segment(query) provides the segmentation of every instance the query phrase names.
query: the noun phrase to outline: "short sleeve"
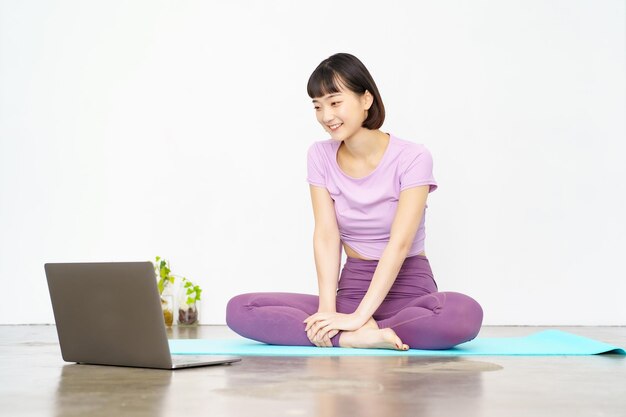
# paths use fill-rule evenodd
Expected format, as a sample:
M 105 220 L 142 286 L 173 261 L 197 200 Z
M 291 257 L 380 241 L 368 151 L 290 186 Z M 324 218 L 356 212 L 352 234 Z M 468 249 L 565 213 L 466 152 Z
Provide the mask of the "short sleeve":
M 400 191 L 412 187 L 424 185 L 430 185 L 429 193 L 437 189 L 438 185 L 433 175 L 433 161 L 432 156 L 429 150 L 423 146 L 412 148 L 405 153 L 408 155 L 401 168 L 400 177 Z
M 322 163 L 321 162 L 319 152 L 315 143 L 314 143 L 308 148 L 307 159 L 307 176 L 306 181 L 311 184 L 322 187 L 326 187 L 326 182 Z

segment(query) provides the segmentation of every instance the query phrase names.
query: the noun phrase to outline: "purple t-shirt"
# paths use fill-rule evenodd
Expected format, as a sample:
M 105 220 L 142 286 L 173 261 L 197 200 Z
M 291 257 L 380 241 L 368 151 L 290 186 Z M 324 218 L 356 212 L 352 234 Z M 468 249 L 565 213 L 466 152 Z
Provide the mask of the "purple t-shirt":
M 316 186 L 325 187 L 333 200 L 341 241 L 366 258 L 379 260 L 388 241 L 401 190 L 411 187 L 430 184 L 429 193 L 438 188 L 432 172 L 433 164 L 431 153 L 424 145 L 411 142 L 390 134 L 390 141 L 379 164 L 373 172 L 363 178 L 355 178 L 344 173 L 338 165 L 336 155 L 341 141 L 330 139 L 315 142 L 309 147 L 307 157 L 307 182 Z M 424 251 L 426 205 L 408 257 L 416 255 Z

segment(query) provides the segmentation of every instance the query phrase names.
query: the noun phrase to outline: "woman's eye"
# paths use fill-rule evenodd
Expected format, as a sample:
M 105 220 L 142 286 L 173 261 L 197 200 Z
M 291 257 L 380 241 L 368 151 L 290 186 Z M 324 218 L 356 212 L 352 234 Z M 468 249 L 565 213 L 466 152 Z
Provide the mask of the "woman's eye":
M 342 103 L 340 102 L 332 102 L 331 105 L 338 104 Z M 317 106 L 315 106 L 314 109 L 317 110 L 320 108 Z

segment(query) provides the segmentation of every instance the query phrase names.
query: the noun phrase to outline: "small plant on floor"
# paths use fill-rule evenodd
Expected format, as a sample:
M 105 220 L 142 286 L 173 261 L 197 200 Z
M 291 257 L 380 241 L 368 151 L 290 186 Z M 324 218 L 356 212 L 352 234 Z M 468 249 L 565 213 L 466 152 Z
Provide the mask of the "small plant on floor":
M 171 270 L 169 267 L 169 262 L 156 255 L 154 266 L 155 273 L 157 278 L 157 285 L 160 296 L 165 323 L 168 327 L 173 325 L 173 285 L 175 281 L 175 276 L 171 274 Z
M 179 299 L 179 312 L 178 323 L 182 325 L 193 325 L 198 323 L 198 307 L 197 302 L 200 301 L 202 289 L 200 287 L 184 277 L 182 277 L 182 282 L 181 295 Z

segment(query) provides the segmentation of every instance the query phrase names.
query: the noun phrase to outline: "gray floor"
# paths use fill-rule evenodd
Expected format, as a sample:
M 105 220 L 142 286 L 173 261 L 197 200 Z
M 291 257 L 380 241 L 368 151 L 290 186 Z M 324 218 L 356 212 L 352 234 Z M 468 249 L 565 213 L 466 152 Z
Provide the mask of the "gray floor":
M 55 326 L 0 326 L 0 414 L 10 416 L 187 416 L 195 415 L 228 416 L 446 416 L 552 416 L 626 416 L 626 356 L 613 355 L 538 357 L 492 356 L 446 358 L 434 357 L 243 357 L 242 361 L 231 365 L 169 371 L 72 364 L 61 361 Z M 564 330 L 626 348 L 626 327 L 549 327 Z M 196 329 L 173 328 L 168 336 L 179 338 L 210 338 L 239 337 L 224 326 L 201 326 Z M 504 337 L 530 334 L 546 327 L 486 327 L 481 330 L 479 337 Z

